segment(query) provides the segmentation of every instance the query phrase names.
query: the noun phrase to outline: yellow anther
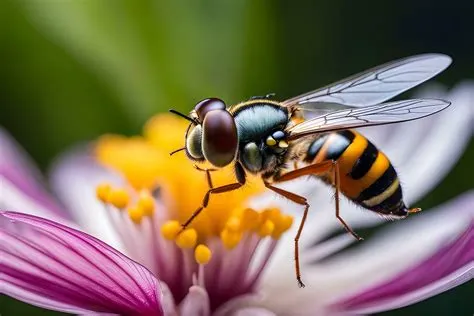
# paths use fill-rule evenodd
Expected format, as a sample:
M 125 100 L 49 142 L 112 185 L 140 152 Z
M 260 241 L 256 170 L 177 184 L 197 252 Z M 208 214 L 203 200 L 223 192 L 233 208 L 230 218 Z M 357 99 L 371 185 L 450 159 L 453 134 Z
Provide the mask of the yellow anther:
M 273 137 L 269 136 L 266 140 L 266 144 L 269 146 L 273 146 L 277 144 L 277 142 Z
M 115 206 L 116 207 L 122 209 L 126 207 L 128 205 L 129 201 L 129 195 L 126 190 L 122 189 L 111 189 L 109 194 L 107 198 L 108 202 Z
M 281 215 L 281 213 L 279 209 L 277 208 L 268 208 L 261 212 L 259 216 L 259 220 L 260 224 L 263 224 L 266 220 L 270 220 L 274 222 L 277 222 L 279 219 Z
M 242 237 L 242 233 L 240 232 L 233 232 L 226 229 L 224 229 L 221 233 L 221 239 L 225 247 L 230 250 L 237 246 L 240 241 Z
M 206 264 L 211 260 L 212 254 L 211 250 L 205 245 L 201 244 L 196 247 L 194 254 L 196 262 L 197 262 L 200 264 Z
M 241 222 L 242 224 L 242 229 L 252 230 L 257 228 L 259 224 L 259 213 L 258 213 L 254 210 L 250 208 L 248 208 L 243 210 Z
M 103 184 L 99 184 L 96 188 L 96 195 L 98 199 L 104 203 L 107 203 L 108 201 L 108 197 L 110 193 L 111 189 L 111 185 L 107 183 L 101 183 Z
M 164 223 L 161 227 L 161 233 L 165 239 L 170 240 L 174 240 L 178 234 L 181 229 L 181 225 L 178 221 L 172 220 L 174 221 L 168 221 Z
M 181 248 L 191 248 L 195 247 L 197 240 L 197 234 L 196 230 L 191 228 L 192 229 L 187 229 L 180 233 L 176 238 L 176 244 Z
M 144 214 L 141 208 L 137 206 L 133 206 L 133 207 L 128 208 L 128 213 L 129 217 L 134 223 L 139 224 L 140 224 Z
M 230 230 L 228 231 L 236 232 L 240 230 L 241 228 L 241 221 L 238 217 L 234 216 L 230 218 L 229 218 L 226 223 L 226 229 Z
M 257 233 L 260 235 L 258 236 L 265 237 L 271 235 L 275 227 L 275 224 L 270 220 L 266 220 L 260 227 Z
M 284 232 L 286 232 L 292 225 L 294 220 L 292 216 L 282 214 L 272 234 L 272 238 L 279 239 Z
M 147 192 L 142 192 L 140 195 L 138 202 L 138 206 L 140 207 L 143 212 L 144 216 L 150 216 L 153 214 L 155 206 L 155 202 L 153 197 Z

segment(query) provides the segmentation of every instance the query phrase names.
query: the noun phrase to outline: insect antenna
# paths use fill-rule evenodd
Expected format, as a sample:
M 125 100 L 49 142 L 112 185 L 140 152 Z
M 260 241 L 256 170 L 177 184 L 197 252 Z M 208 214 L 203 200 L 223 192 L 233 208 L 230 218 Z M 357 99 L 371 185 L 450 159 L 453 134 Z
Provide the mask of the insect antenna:
M 177 111 L 173 109 L 171 109 L 168 111 L 183 118 L 197 125 L 199 123 L 196 120 L 188 116 Z
M 176 153 L 186 149 L 186 147 L 181 147 L 183 148 L 180 148 L 171 152 L 170 151 L 170 156 L 174 155 Z

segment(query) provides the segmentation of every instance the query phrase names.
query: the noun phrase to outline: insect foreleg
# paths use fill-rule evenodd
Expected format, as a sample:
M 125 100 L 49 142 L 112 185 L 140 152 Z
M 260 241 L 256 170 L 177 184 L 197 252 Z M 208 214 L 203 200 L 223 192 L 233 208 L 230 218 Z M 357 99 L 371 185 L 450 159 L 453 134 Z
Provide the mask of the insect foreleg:
M 201 212 L 201 211 L 207 207 L 211 194 L 216 194 L 228 192 L 239 189 L 240 187 L 244 185 L 246 181 L 245 177 L 245 173 L 241 165 L 237 162 L 235 166 L 235 171 L 238 182 L 217 187 L 213 187 L 210 172 L 215 170 L 213 169 L 202 169 L 196 166 L 198 170 L 205 171 L 206 173 L 209 189 L 206 193 L 203 199 L 201 206 L 195 211 L 192 214 L 182 225 L 181 223 L 181 229 L 180 233 L 186 229 L 192 222 Z
M 195 164 L 192 166 L 199 171 L 205 172 L 206 174 L 206 178 L 208 185 L 208 186 L 211 190 L 213 188 L 213 184 L 211 176 L 211 172 L 217 171 L 217 169 L 207 169 L 209 168 L 204 169 Z

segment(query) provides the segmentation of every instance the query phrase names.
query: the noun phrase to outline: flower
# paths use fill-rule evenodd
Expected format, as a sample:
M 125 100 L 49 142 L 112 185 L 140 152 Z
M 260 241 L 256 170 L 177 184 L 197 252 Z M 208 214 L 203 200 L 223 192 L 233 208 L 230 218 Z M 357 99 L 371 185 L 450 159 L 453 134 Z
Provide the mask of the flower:
M 205 173 L 195 169 L 182 153 L 169 158 L 168 153 L 183 144 L 182 121 L 164 116 L 156 116 L 145 126 L 143 136 L 129 138 L 113 135 L 104 136 L 97 141 L 93 155 L 86 148 L 78 148 L 62 156 L 52 169 L 50 183 L 63 205 L 49 195 L 40 182 L 38 172 L 5 131 L 0 130 L 0 174 L 1 178 L 0 215 L 0 268 L 3 293 L 38 306 L 68 312 L 155 315 L 210 315 L 337 314 L 370 313 L 406 306 L 447 290 L 472 278 L 474 254 L 474 192 L 470 191 L 450 202 L 393 224 L 355 246 L 355 240 L 343 231 L 334 217 L 330 189 L 315 181 L 299 180 L 283 185 L 289 190 L 308 196 L 312 206 L 301 242 L 302 272 L 307 288 L 297 289 L 293 269 L 293 242 L 296 226 L 291 224 L 300 218 L 301 209 L 264 191 L 257 179 L 251 179 L 246 189 L 211 197 L 210 204 L 182 234 L 177 234 L 180 226 L 200 204 L 207 187 Z M 388 154 L 399 171 L 409 204 L 417 200 L 437 184 L 456 162 L 472 135 L 474 88 L 473 83 L 463 83 L 444 96 L 438 87 L 428 93 L 453 101 L 453 106 L 440 114 L 415 122 L 363 130 L 364 134 Z M 382 220 L 342 199 L 343 217 L 354 229 L 373 226 Z M 214 185 L 232 182 L 231 171 L 211 172 Z

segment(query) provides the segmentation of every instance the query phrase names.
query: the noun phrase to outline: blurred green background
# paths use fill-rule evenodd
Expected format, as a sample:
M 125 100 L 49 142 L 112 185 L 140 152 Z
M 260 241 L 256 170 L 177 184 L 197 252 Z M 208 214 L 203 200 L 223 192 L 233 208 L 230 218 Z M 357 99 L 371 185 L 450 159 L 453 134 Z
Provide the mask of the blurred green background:
M 0 123 L 19 141 L 44 169 L 58 153 L 74 143 L 92 139 L 106 132 L 137 134 L 148 117 L 171 107 L 188 112 L 197 100 L 216 95 L 230 104 L 252 96 L 275 92 L 279 100 L 310 90 L 372 66 L 401 57 L 426 52 L 443 52 L 454 57 L 454 64 L 436 80 L 450 87 L 463 79 L 474 79 L 474 43 L 472 39 L 474 28 L 474 1 L 335 1 L 166 1 L 98 1 L 1 0 L 0 5 Z M 474 309 L 470 295 L 474 292 L 473 284 L 466 284 L 454 290 L 410 307 L 383 315 L 472 315 Z M 429 208 L 473 187 L 470 172 L 474 155 L 474 145 L 472 141 L 465 155 L 443 184 L 420 203 L 420 207 Z M 36 314 L 56 314 L 29 306 L 5 297 L 0 297 L 1 315 Z

